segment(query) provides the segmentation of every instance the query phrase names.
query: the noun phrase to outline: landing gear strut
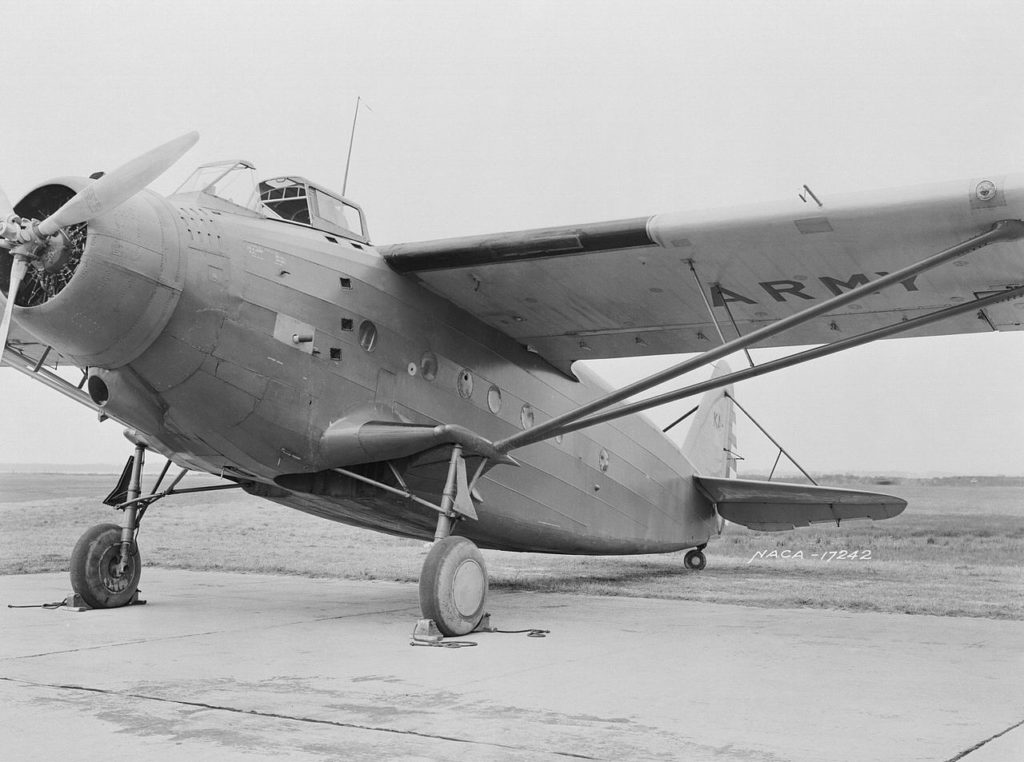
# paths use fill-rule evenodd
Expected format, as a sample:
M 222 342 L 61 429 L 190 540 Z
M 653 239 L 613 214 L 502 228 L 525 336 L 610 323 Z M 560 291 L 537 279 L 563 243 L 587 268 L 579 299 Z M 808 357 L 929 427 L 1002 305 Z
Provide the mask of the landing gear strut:
M 461 515 L 475 516 L 466 475 L 466 468 L 461 446 L 454 445 L 433 546 L 428 554 L 420 576 L 419 593 L 422 617 L 433 621 L 444 636 L 460 636 L 470 633 L 478 626 L 484 615 L 488 588 L 488 576 L 483 557 L 476 545 L 467 538 L 449 535 L 453 524 Z

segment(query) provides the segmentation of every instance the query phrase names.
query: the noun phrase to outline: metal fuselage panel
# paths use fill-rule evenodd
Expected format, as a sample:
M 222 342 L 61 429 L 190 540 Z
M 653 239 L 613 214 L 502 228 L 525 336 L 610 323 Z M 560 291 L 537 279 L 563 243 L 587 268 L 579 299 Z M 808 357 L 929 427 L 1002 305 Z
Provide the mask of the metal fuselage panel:
M 376 404 L 413 423 L 456 423 L 494 441 L 522 429 L 523 405 L 529 405 L 537 422 L 570 410 L 601 392 L 595 379 L 570 380 L 503 334 L 389 268 L 373 248 L 301 226 L 186 205 L 178 208 L 172 200 L 186 267 L 185 283 L 176 310 L 158 339 L 128 367 L 164 404 L 161 430 L 143 430 L 151 446 L 185 465 L 261 483 L 254 491 L 286 505 L 330 519 L 411 537 L 431 538 L 437 515 L 424 507 L 375 495 L 345 498 L 289 492 L 270 485 L 282 474 L 314 473 L 329 467 L 320 460 L 319 443 L 325 429 L 351 411 Z M 669 551 L 701 544 L 716 532 L 714 509 L 692 484 L 693 469 L 675 446 L 646 419 L 633 417 L 527 447 L 513 453 L 520 466 L 496 466 L 479 481 L 478 521 L 461 521 L 455 530 L 485 547 L 548 552 L 619 554 Z M 369 323 L 375 330 L 371 347 Z

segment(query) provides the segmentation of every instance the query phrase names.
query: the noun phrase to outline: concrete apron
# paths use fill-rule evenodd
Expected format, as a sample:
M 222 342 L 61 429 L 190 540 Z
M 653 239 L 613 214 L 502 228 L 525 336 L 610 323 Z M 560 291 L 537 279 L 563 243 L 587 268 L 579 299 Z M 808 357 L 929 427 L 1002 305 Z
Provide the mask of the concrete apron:
M 407 584 L 146 569 L 141 583 L 148 605 L 108 611 L 9 609 L 5 605 L 60 601 L 70 590 L 65 574 L 0 577 L 0 755 L 7 760 L 100 759 L 134 751 L 150 759 L 488 759 L 946 760 L 1002 732 L 964 760 L 1024 759 L 1023 622 L 793 609 L 779 610 L 692 602 L 493 591 L 488 606 L 499 629 L 545 628 L 553 631 L 544 639 L 517 634 L 476 634 L 462 639 L 479 645 L 460 649 L 411 647 L 409 636 L 419 612 L 416 586 Z

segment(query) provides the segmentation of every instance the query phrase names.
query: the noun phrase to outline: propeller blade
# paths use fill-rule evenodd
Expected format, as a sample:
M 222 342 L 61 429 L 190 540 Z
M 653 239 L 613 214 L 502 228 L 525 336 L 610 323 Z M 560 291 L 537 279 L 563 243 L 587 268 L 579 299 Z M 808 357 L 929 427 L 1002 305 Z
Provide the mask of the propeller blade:
M 27 271 L 28 262 L 23 256 L 15 256 L 12 263 L 8 293 L 2 321 L 0 325 L 0 358 L 6 347 L 16 296 L 23 278 Z
M 1 187 L 0 189 L 0 220 L 5 219 L 11 214 L 13 213 L 13 208 L 8 198 Z
M 199 134 L 193 131 L 160 146 L 132 160 L 95 181 L 78 193 L 51 215 L 40 223 L 38 229 L 40 234 L 48 237 L 54 235 L 60 228 L 86 221 L 112 210 L 142 190 L 181 158 L 198 140 Z

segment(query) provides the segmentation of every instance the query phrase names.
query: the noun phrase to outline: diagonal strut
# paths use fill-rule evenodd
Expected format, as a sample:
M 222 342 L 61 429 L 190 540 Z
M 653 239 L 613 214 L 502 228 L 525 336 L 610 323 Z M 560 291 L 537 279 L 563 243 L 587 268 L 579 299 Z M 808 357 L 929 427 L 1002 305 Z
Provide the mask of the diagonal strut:
M 815 305 L 714 348 L 669 368 L 633 383 L 547 421 L 494 443 L 497 451 L 504 453 L 574 429 L 570 425 L 630 397 L 766 339 L 876 291 L 885 288 L 990 244 L 1024 237 L 1024 222 L 1017 220 L 1004 220 L 997 223 L 989 230 L 908 266 Z

